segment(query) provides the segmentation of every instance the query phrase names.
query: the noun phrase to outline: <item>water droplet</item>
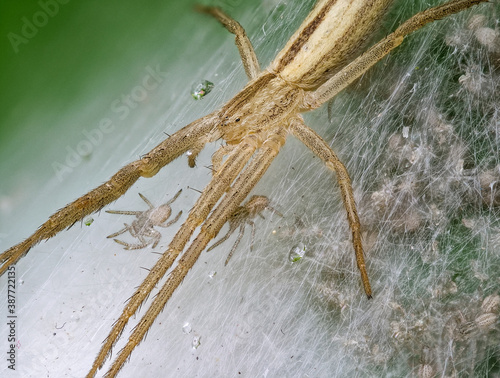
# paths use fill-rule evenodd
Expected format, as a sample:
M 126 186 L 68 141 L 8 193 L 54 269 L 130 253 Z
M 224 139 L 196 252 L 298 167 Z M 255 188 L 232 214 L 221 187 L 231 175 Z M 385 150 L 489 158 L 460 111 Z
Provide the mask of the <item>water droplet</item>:
M 214 86 L 215 85 L 211 82 L 207 80 L 203 80 L 203 81 L 196 83 L 192 86 L 191 93 L 192 97 L 196 100 L 200 100 L 201 99 L 209 93 L 210 93 Z
M 209 273 L 209 278 L 213 279 L 216 275 L 217 273 L 216 271 L 212 271 L 210 272 Z
M 191 326 L 189 322 L 187 322 L 183 325 L 182 329 L 183 333 L 188 334 L 192 331 L 192 330 Z
M 306 248 L 304 244 L 303 243 L 299 243 L 299 244 L 293 247 L 290 251 L 289 256 L 289 260 L 293 263 L 300 261 L 305 254 L 306 250 Z
M 86 226 L 90 226 L 94 221 L 95 220 L 91 217 L 87 217 L 86 219 L 85 217 L 84 223 Z

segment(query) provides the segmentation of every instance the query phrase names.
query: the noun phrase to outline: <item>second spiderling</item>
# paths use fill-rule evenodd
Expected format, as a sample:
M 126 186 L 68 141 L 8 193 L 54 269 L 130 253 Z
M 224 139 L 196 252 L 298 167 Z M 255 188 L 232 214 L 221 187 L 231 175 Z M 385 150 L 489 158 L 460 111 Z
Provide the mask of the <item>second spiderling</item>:
M 261 212 L 266 209 L 283 218 L 283 215 L 278 211 L 270 206 L 270 202 L 267 197 L 263 196 L 254 195 L 244 204 L 236 209 L 231 215 L 228 221 L 229 223 L 229 231 L 219 240 L 206 250 L 208 252 L 221 244 L 231 236 L 238 227 L 240 229 L 239 234 L 224 264 L 227 265 L 243 236 L 246 224 L 249 224 L 252 228 L 250 249 L 253 249 L 255 234 L 255 223 L 251 220 L 257 215 L 264 219 Z

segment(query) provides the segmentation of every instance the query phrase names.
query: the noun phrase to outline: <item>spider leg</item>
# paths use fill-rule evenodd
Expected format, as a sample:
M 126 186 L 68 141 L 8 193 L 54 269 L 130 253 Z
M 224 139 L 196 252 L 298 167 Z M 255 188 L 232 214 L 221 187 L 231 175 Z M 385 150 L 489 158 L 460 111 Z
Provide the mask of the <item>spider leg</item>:
M 272 212 L 272 213 L 277 215 L 282 218 L 283 218 L 283 214 L 271 206 L 269 205 L 265 208 L 267 209 Z
M 281 128 L 264 142 L 255 157 L 251 160 L 230 189 L 222 199 L 220 203 L 203 224 L 200 232 L 179 260 L 177 265 L 168 276 L 167 280 L 159 291 L 148 309 L 134 329 L 127 342 L 114 361 L 105 377 L 114 377 L 119 371 L 131 354 L 133 350 L 141 341 L 158 315 L 162 311 L 172 294 L 182 281 L 208 244 L 216 235 L 263 175 L 278 153 L 280 148 L 285 143 L 286 131 Z M 88 376 L 95 374 L 94 368 Z M 138 290 L 143 290 L 144 282 Z
M 99 210 L 109 203 L 118 199 L 141 177 L 152 177 L 164 166 L 186 152 L 192 145 L 202 140 L 207 142 L 218 136 L 214 128 L 217 123 L 217 118 L 214 114 L 210 114 L 186 126 L 161 143 L 141 158 L 123 167 L 106 182 L 56 212 L 29 237 L 22 242 L 12 247 L 0 254 L 0 275 L 2 275 L 10 265 L 15 263 L 35 245 L 42 240 L 51 238 L 61 231 L 71 226 L 86 216 Z
M 335 171 L 347 214 L 348 222 L 352 232 L 352 240 L 355 252 L 357 266 L 360 271 L 363 284 L 366 295 L 370 299 L 372 296 L 371 288 L 366 270 L 361 239 L 361 228 L 352 191 L 351 180 L 345 167 L 328 145 L 323 139 L 310 128 L 305 125 L 301 117 L 297 117 L 290 125 L 290 132 L 301 141 L 319 157 L 323 160 L 328 168 Z
M 213 172 L 217 172 L 220 168 L 222 165 L 223 160 L 224 156 L 227 156 L 235 147 L 235 145 L 224 145 L 219 148 L 212 156 L 212 166 Z
M 244 234 L 245 227 L 245 223 L 242 223 L 240 226 L 240 231 L 237 238 L 230 251 L 225 261 L 224 265 L 227 266 L 228 263 L 234 253 L 234 252 L 239 244 Z
M 114 214 L 129 215 L 133 215 L 138 216 L 145 212 L 143 211 L 129 211 L 111 210 L 106 210 L 106 213 Z
M 144 280 L 131 297 L 120 316 L 115 322 L 109 334 L 103 343 L 90 371 L 87 376 L 94 377 L 98 369 L 102 367 L 113 346 L 122 333 L 129 319 L 138 309 L 183 250 L 195 230 L 208 216 L 216 203 L 239 174 L 253 154 L 257 147 L 256 136 L 249 136 L 242 141 L 227 158 L 222 167 L 213 177 L 211 181 L 204 190 L 191 210 L 187 219 L 180 228 L 166 250 L 151 269 Z
M 238 22 L 227 15 L 219 8 L 198 5 L 196 9 L 200 12 L 208 14 L 214 17 L 231 33 L 235 35 L 235 42 L 240 54 L 246 74 L 250 80 L 256 78 L 260 72 L 258 60 L 252 45 L 243 27 Z
M 152 248 L 156 248 L 161 238 L 161 233 L 156 230 L 152 230 L 151 235 L 153 243 Z
M 113 238 L 126 232 L 129 230 L 129 226 L 126 224 L 125 223 L 125 227 L 122 229 L 114 233 L 107 236 L 107 238 Z
M 203 148 L 205 144 L 206 143 L 201 142 L 194 144 L 187 152 L 188 160 L 188 164 L 190 168 L 194 168 L 196 165 L 196 159 L 199 154 L 203 149 Z
M 250 225 L 252 229 L 251 232 L 251 239 L 250 250 L 253 251 L 253 248 L 255 239 L 255 235 L 256 227 L 254 222 L 250 220 L 248 220 L 247 223 L 248 224 Z
M 125 250 L 133 250 L 142 249 L 148 246 L 148 245 L 152 243 L 147 241 L 144 238 L 140 237 L 137 238 L 142 242 L 139 244 L 133 244 L 122 241 L 118 239 L 113 239 L 115 242 L 121 245 L 123 245 Z
M 166 205 L 170 205 L 171 204 L 178 198 L 182 191 L 182 189 L 180 189 L 175 195 L 173 198 L 166 202 Z
M 174 219 L 170 221 L 165 224 L 157 225 L 160 227 L 166 228 L 177 222 L 182 214 L 182 211 L 180 211 Z
M 363 54 L 354 60 L 314 91 L 308 92 L 304 98 L 304 109 L 308 110 L 317 108 L 332 98 L 359 77 L 391 51 L 402 43 L 405 36 L 421 28 L 429 23 L 443 18 L 447 16 L 464 10 L 487 0 L 452 0 L 442 5 L 427 9 L 415 15 L 402 24 L 392 33 L 374 45 Z
M 207 249 L 207 252 L 209 252 L 224 242 L 233 234 L 237 227 L 237 224 L 231 224 L 230 222 L 230 227 L 228 231 L 222 238 L 215 242 L 212 246 Z
M 154 207 L 154 206 L 143 194 L 139 193 L 138 193 L 141 198 L 149 207 L 151 209 L 155 208 Z

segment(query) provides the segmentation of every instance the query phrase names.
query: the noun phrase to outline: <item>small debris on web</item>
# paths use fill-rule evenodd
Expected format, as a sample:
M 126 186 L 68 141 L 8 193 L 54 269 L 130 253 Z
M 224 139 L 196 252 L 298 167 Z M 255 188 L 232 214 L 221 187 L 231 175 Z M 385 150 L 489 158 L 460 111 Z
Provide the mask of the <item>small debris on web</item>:
M 195 336 L 192 341 L 192 347 L 193 349 L 197 349 L 201 344 L 201 336 Z
M 84 223 L 86 226 L 90 226 L 94 221 L 95 220 L 91 217 L 87 217 L 86 219 L 85 217 Z

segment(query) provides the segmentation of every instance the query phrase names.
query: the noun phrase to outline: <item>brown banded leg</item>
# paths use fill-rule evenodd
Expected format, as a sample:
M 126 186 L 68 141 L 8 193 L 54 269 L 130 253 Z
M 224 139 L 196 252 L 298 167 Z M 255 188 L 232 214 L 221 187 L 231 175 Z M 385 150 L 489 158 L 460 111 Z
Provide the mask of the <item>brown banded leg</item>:
M 231 33 L 235 35 L 235 43 L 239 51 L 240 55 L 247 77 L 251 80 L 257 77 L 260 72 L 259 63 L 252 45 L 243 27 L 236 21 L 224 13 L 221 9 L 214 7 L 210 7 L 198 5 L 196 9 L 200 12 L 208 14 L 214 17 Z
M 290 133 L 301 141 L 320 158 L 323 160 L 328 168 L 335 171 L 345 207 L 350 228 L 351 228 L 357 265 L 360 271 L 365 292 L 368 298 L 372 298 L 372 293 L 366 269 L 361 239 L 361 235 L 360 224 L 352 191 L 351 180 L 345 167 L 328 145 L 315 131 L 305 125 L 301 117 L 297 117 L 290 125 Z
M 106 182 L 56 212 L 29 237 L 25 240 L 0 254 L 0 275 L 2 275 L 10 265 L 15 263 L 36 244 L 41 241 L 50 238 L 81 220 L 86 216 L 99 210 L 109 203 L 118 199 L 141 177 L 152 177 L 164 166 L 186 152 L 194 144 L 201 140 L 205 141 L 206 137 L 213 129 L 216 124 L 216 118 L 212 115 L 208 115 L 186 126 L 162 142 L 142 158 L 123 167 Z
M 172 294 L 182 281 L 210 241 L 215 238 L 220 230 L 234 212 L 240 205 L 260 179 L 278 153 L 280 148 L 285 143 L 286 132 L 280 128 L 278 132 L 265 141 L 255 156 L 244 169 L 231 188 L 222 199 L 220 203 L 203 224 L 199 234 L 179 260 L 178 264 L 169 275 L 167 280 L 154 299 L 151 305 L 132 332 L 126 345 L 120 352 L 105 377 L 115 377 L 136 346 L 140 343 L 158 315 L 162 311 Z
M 257 147 L 254 136 L 250 136 L 241 142 L 228 157 L 219 171 L 215 173 L 212 179 L 200 196 L 195 205 L 190 212 L 187 219 L 176 234 L 167 249 L 149 272 L 144 280 L 131 297 L 120 316 L 115 322 L 111 331 L 105 340 L 99 352 L 87 377 L 93 377 L 103 365 L 113 346 L 122 333 L 129 319 L 137 310 L 154 288 L 158 281 L 162 278 L 184 248 L 196 228 L 206 219 L 213 207 L 235 179 L 251 157 Z

